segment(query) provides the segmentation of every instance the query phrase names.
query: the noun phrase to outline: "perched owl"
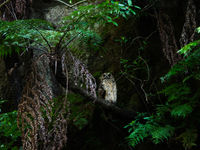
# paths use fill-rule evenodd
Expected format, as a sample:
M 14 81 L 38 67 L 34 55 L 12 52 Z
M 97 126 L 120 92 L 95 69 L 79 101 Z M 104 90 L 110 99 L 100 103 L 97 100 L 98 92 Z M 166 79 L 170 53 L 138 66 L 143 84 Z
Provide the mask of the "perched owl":
M 100 84 L 98 90 L 98 95 L 102 98 L 103 98 L 107 101 L 111 103 L 116 103 L 117 99 L 117 89 L 115 80 L 112 74 L 110 73 L 103 73 L 100 77 Z

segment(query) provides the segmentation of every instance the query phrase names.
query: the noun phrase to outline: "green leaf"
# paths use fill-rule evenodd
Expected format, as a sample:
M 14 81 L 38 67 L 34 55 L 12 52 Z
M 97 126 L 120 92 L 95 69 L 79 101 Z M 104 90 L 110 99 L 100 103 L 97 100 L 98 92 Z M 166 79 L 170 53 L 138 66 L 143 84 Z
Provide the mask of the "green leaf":
M 177 140 L 181 141 L 181 144 L 182 142 L 184 148 L 188 150 L 197 145 L 195 142 L 197 141 L 198 135 L 198 130 L 194 129 L 186 129 L 186 131 L 180 134 L 177 138 Z
M 161 142 L 163 142 L 163 140 L 165 140 L 169 138 L 174 132 L 174 127 L 170 126 L 171 125 L 167 125 L 163 127 L 158 127 L 154 129 L 151 133 L 152 137 L 154 143 L 157 144 Z
M 135 8 L 140 9 L 141 9 L 141 7 L 134 5 Z
M 132 6 L 132 0 L 128 0 L 128 6 Z
M 199 27 L 196 29 L 198 34 L 199 32 L 200 34 L 200 27 Z
M 118 26 L 118 23 L 113 21 L 111 22 L 116 26 Z
M 136 12 L 131 9 L 128 10 L 134 15 L 136 15 Z
M 180 117 L 184 118 L 189 115 L 192 111 L 193 109 L 191 108 L 193 107 L 188 104 L 184 104 L 182 105 L 174 106 L 176 107 L 172 109 L 171 114 L 173 117 Z
M 183 54 L 186 56 L 187 56 L 190 51 L 195 47 L 200 44 L 200 40 L 195 40 L 197 41 L 191 42 L 190 43 L 186 45 L 178 51 L 178 53 Z

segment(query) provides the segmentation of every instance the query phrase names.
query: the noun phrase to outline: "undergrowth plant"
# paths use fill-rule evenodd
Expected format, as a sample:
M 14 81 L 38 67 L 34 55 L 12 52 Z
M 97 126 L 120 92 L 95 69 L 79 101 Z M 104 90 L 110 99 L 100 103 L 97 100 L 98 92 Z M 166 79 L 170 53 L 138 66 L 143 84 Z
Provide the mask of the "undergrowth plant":
M 0 56 L 6 56 L 14 52 L 21 54 L 25 51 L 32 50 L 36 53 L 35 51 L 39 50 L 39 54 L 44 51 L 43 55 L 33 62 L 31 67 L 32 71 L 30 74 L 24 89 L 28 91 L 23 93 L 18 109 L 18 124 L 22 132 L 23 149 L 62 149 L 67 140 L 66 136 L 68 115 L 64 110 L 67 106 L 65 98 L 63 101 L 55 98 L 53 98 L 52 90 L 45 80 L 40 79 L 45 79 L 45 75 L 48 76 L 50 66 L 48 66 L 50 59 L 54 56 L 55 60 L 51 60 L 55 68 L 55 75 L 57 72 L 57 60 L 61 61 L 62 71 L 68 81 L 67 62 L 66 58 L 70 56 L 72 60 L 70 63 L 74 63 L 73 69 L 75 78 L 81 78 L 85 83 L 85 88 L 96 97 L 96 82 L 83 63 L 74 57 L 70 50 L 72 49 L 71 44 L 77 39 L 82 44 L 88 45 L 92 44 L 94 49 L 100 45 L 102 39 L 96 29 L 105 25 L 106 24 L 111 23 L 116 26 L 118 26 L 117 20 L 120 16 L 127 17 L 130 13 L 135 14 L 135 11 L 120 3 L 107 1 L 100 4 L 83 6 L 79 8 L 70 15 L 62 22 L 60 27 L 56 29 L 48 22 L 36 19 L 28 20 L 17 20 L 12 22 L 0 21 Z M 1 146 L 9 149 L 13 148 L 13 142 L 21 135 L 13 130 L 17 128 L 16 122 L 17 112 L 13 112 L 0 115 L 2 123 L 0 126 L 2 132 L 0 138 L 8 136 L 11 140 L 5 146 L 2 142 Z M 77 117 L 73 117 L 75 126 L 81 129 L 87 124 L 87 120 L 86 116 L 89 114 L 78 113 Z M 7 122 L 9 125 L 9 129 L 4 126 Z M 129 1 L 128 5 L 134 7 Z M 140 9 L 136 5 L 135 8 Z M 17 135 L 11 134 L 15 132 Z
M 57 35 L 51 33 L 55 33 L 53 31 L 53 27 L 47 22 L 42 20 L 36 19 L 32 19 L 34 20 L 19 20 L 11 22 L 4 21 L 0 21 L 0 56 L 6 56 L 14 51 L 18 53 L 21 53 L 22 51 L 27 49 L 31 47 L 32 46 L 45 46 L 46 44 L 42 35 L 49 41 L 54 41 L 50 39 L 53 37 L 51 36 L 56 36 Z
M 199 67 L 200 61 L 200 45 L 199 40 L 192 42 L 180 49 L 178 53 L 184 54 L 184 59 L 173 66 L 167 74 L 163 77 L 161 77 L 161 81 L 167 86 L 163 90 L 158 93 L 166 96 L 167 98 L 166 103 L 157 105 L 155 109 L 156 111 L 151 114 L 143 114 L 139 113 L 138 117 L 124 128 L 129 128 L 129 132 L 130 134 L 127 138 L 130 145 L 134 147 L 145 140 L 148 140 L 156 144 L 160 143 L 167 140 L 171 139 L 170 142 L 175 141 L 182 143 L 184 149 L 188 150 L 197 145 L 197 140 L 199 129 L 200 121 L 197 119 L 200 114 L 199 108 L 200 90 L 199 84 L 200 82 L 200 71 Z
M 21 132 L 19 130 L 17 126 L 17 111 L 14 111 L 5 113 L 1 113 L 1 109 L 0 112 L 0 149 L 3 150 L 18 150 L 20 147 L 21 142 L 20 141 Z M 4 100 L 0 100 L 0 108 L 2 107 L 1 105 L 5 102 L 7 102 Z
M 60 26 L 56 29 L 48 22 L 39 19 L 23 20 L 18 20 L 11 22 L 4 21 L 0 20 L 0 56 L 6 56 L 14 51 L 18 53 L 29 48 L 33 46 L 40 47 L 45 47 L 48 52 L 52 51 L 51 47 L 56 47 L 56 44 L 63 44 L 63 46 L 69 46 L 68 42 L 74 41 L 75 38 L 78 38 L 79 43 L 86 46 L 92 46 L 92 49 L 96 49 L 101 45 L 102 39 L 98 31 L 100 31 L 99 28 L 105 27 L 106 23 L 111 23 L 116 26 L 118 26 L 117 19 L 121 16 L 125 18 L 132 14 L 136 15 L 136 11 L 131 8 L 132 7 L 136 9 L 140 9 L 140 7 L 134 5 L 130 2 L 126 5 L 122 3 L 106 1 L 100 4 L 91 4 L 84 6 L 80 6 L 77 10 L 72 12 L 70 15 L 65 17 L 61 23 L 60 21 Z
M 73 93 L 69 93 L 68 96 L 68 100 L 70 101 L 71 107 L 71 114 L 69 119 L 72 124 L 78 129 L 80 130 L 84 128 L 89 122 L 89 118 L 93 117 L 92 116 L 92 113 L 94 108 L 92 103 L 90 102 L 84 101 L 83 97 L 82 97 L 79 95 Z
M 77 10 L 72 12 L 69 16 L 64 17 L 64 18 L 61 24 L 62 24 L 61 30 L 65 30 L 68 28 L 70 28 L 69 36 L 73 36 L 78 34 L 77 39 L 79 40 L 75 40 L 71 45 L 69 45 L 70 49 L 75 51 L 77 53 L 83 53 L 82 56 L 86 54 L 88 50 L 98 50 L 102 48 L 103 39 L 104 35 L 108 34 L 108 33 L 112 27 L 113 26 L 118 27 L 120 18 L 125 18 L 126 20 L 129 16 L 134 15 L 136 15 L 137 10 L 141 9 L 140 8 L 140 7 L 133 4 L 129 1 L 129 3 L 109 1 L 108 0 L 99 4 L 91 4 L 84 6 L 80 6 Z M 81 51 L 80 49 L 81 46 Z

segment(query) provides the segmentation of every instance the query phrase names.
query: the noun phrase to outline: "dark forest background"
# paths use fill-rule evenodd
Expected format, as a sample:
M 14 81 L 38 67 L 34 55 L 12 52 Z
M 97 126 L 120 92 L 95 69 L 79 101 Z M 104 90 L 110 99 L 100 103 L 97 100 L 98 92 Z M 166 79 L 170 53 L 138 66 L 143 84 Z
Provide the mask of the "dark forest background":
M 63 149 L 74 150 L 161 150 L 199 150 L 200 101 L 200 35 L 200 2 L 196 0 L 122 0 L 116 1 L 110 0 L 104 1 L 70 0 L 0 0 L 0 150 L 16 150 L 20 149 L 29 150 L 59 150 Z M 99 94 L 98 89 L 101 84 L 100 76 L 108 72 L 114 76 L 117 87 L 117 103 L 109 103 L 103 95 Z

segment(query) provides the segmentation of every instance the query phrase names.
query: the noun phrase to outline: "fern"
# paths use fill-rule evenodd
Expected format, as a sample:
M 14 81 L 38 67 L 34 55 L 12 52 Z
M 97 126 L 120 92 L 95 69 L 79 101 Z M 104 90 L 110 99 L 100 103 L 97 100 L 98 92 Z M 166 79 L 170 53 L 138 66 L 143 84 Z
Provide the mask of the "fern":
M 65 17 L 64 22 L 70 22 L 67 20 L 74 20 L 72 21 L 76 23 L 76 25 L 80 25 L 83 27 L 87 27 L 87 25 L 90 25 L 90 28 L 95 28 L 95 24 L 96 26 L 101 25 L 107 23 L 111 23 L 116 26 L 118 26 L 117 22 L 114 21 L 121 16 L 126 18 L 131 13 L 135 15 L 137 13 L 129 7 L 128 7 L 123 4 L 118 3 L 120 2 L 113 2 L 107 1 L 105 2 L 100 3 L 102 4 L 94 5 L 80 6 L 77 11 L 71 12 L 73 13 L 69 16 Z M 137 6 L 136 9 L 140 9 L 141 8 Z M 125 8 L 125 12 L 124 10 Z M 74 26 L 74 23 L 73 24 Z
M 14 111 L 5 113 L 1 113 L 1 108 L 0 110 L 0 138 L 1 136 L 0 145 L 0 149 L 8 150 L 9 149 L 19 149 L 19 147 L 15 145 L 15 143 L 20 141 L 21 132 L 19 130 L 17 126 L 17 111 Z M 0 105 L 2 108 L 1 104 L 5 103 L 7 101 L 3 100 L 0 100 Z
M 77 50 L 77 47 L 81 47 L 86 49 L 98 50 L 101 46 L 102 40 L 103 35 L 108 33 L 109 29 L 105 29 L 105 28 L 107 24 L 111 24 L 115 26 L 119 26 L 118 25 L 117 21 L 119 17 L 122 17 L 127 18 L 125 17 L 132 15 L 130 14 L 135 14 L 137 13 L 125 4 L 122 4 L 118 2 L 113 2 L 108 1 L 104 2 L 100 3 L 102 4 L 92 5 L 92 4 L 84 6 L 80 6 L 77 10 L 72 12 L 70 15 L 65 17 L 61 23 L 62 27 L 58 30 L 63 31 L 71 30 L 68 36 L 73 36 L 79 33 L 78 40 L 75 41 L 75 44 L 72 44 L 71 47 L 72 51 L 73 49 Z M 135 5 L 134 9 L 140 9 L 140 7 L 136 6 Z M 87 43 L 86 45 L 84 44 Z
M 197 45 L 197 49 L 193 50 L 195 51 L 193 52 L 189 55 L 188 55 L 186 59 L 181 61 L 174 66 L 165 76 L 161 78 L 162 80 L 163 81 L 171 79 L 172 77 L 176 77 L 180 75 L 184 75 L 183 74 L 187 75 L 186 77 L 187 79 L 189 75 L 189 78 L 194 78 L 199 80 L 200 78 L 199 79 L 200 71 L 199 73 L 200 56 L 200 49 Z
M 189 104 L 181 104 L 183 105 L 179 105 L 175 107 L 171 110 L 171 115 L 174 117 L 180 117 L 185 118 L 187 116 L 191 113 L 193 109 L 191 105 Z
M 98 49 L 102 41 L 101 37 L 98 32 L 94 31 L 98 28 L 102 28 L 106 23 L 111 23 L 117 26 L 118 25 L 115 20 L 120 16 L 124 16 L 128 15 L 127 11 L 133 13 L 134 11 L 129 8 L 125 11 L 121 11 L 122 8 L 127 7 L 124 5 L 120 5 L 119 3 L 106 1 L 101 4 L 97 5 L 92 5 L 82 6 L 76 11 L 72 12 L 72 14 L 66 17 L 62 23 L 61 27 L 57 29 L 57 31 L 53 28 L 51 24 L 45 21 L 37 19 L 29 20 L 19 20 L 11 22 L 0 21 L 0 56 L 6 56 L 10 54 L 14 51 L 18 53 L 32 46 L 43 47 L 47 47 L 45 48 L 52 51 L 51 47 L 55 47 L 56 43 L 62 42 L 63 46 L 66 46 L 67 41 L 71 41 L 68 39 L 73 39 L 73 37 L 79 38 L 79 45 L 83 45 L 90 46 L 85 48 Z M 139 6 L 134 8 L 139 9 Z M 61 36 L 63 39 L 60 41 Z M 70 48 L 73 48 L 72 44 Z
M 161 93 L 166 94 L 164 95 L 168 96 L 168 102 L 170 102 L 176 100 L 182 100 L 187 99 L 187 95 L 191 93 L 191 92 L 190 88 L 186 85 L 181 83 L 175 83 L 170 85 L 160 92 Z
M 164 104 L 166 105 L 157 105 L 156 108 L 156 114 L 159 116 L 165 116 L 163 115 L 170 111 L 170 107 L 168 103 Z
M 83 101 L 83 97 L 80 97 L 82 96 L 75 94 L 71 93 L 69 94 L 68 95 L 68 100 L 70 101 L 71 105 L 71 112 L 72 114 L 70 116 L 69 120 L 70 120 L 72 124 L 80 130 L 85 127 L 88 123 L 89 117 L 91 117 L 92 113 L 91 112 L 93 111 L 93 107 L 91 103 L 86 103 Z
M 151 126 L 147 126 L 147 127 L 141 124 L 139 125 L 138 126 L 138 127 L 129 135 L 127 139 L 128 139 L 129 146 L 130 145 L 134 147 L 138 144 L 142 142 L 144 139 L 145 138 L 149 136 L 148 131 L 147 133 L 148 129 L 151 129 Z
M 180 54 L 184 54 L 184 56 L 187 56 L 194 48 L 200 44 L 200 40 L 196 40 L 196 41 L 190 43 L 186 45 L 178 51 Z
M 18 53 L 19 53 L 23 50 L 30 47 L 31 46 L 36 46 L 40 47 L 42 46 L 47 47 L 47 42 L 48 40 L 50 44 L 55 45 L 59 40 L 59 39 L 62 35 L 62 33 L 54 31 L 53 27 L 47 22 L 42 20 L 35 19 L 33 20 L 19 20 L 11 22 L 1 21 L 0 22 L 0 35 L 1 33 L 0 42 L 0 56 L 7 56 L 7 55 L 12 53 L 13 50 Z
M 167 125 L 163 127 L 161 126 L 160 126 L 156 128 L 152 131 L 151 130 L 152 141 L 156 144 L 157 144 L 164 141 L 164 140 L 168 140 L 168 138 L 172 136 L 174 132 L 174 130 L 175 128 L 169 125 Z
M 138 144 L 142 142 L 146 138 L 152 139 L 150 140 L 155 144 L 157 144 L 162 142 L 165 140 L 166 140 L 173 135 L 175 128 L 170 125 L 168 125 L 162 126 L 157 123 L 159 117 L 157 116 L 151 116 L 149 117 L 145 117 L 142 119 L 147 121 L 146 122 L 145 124 L 142 123 L 138 120 L 137 119 L 131 122 L 129 125 L 125 126 L 125 128 L 129 128 L 130 135 L 127 137 L 129 145 L 133 146 L 134 147 Z
M 194 143 L 196 142 L 198 135 L 198 131 L 196 128 L 200 123 L 196 118 L 200 113 L 198 108 L 199 104 L 200 95 L 199 93 L 200 89 L 197 83 L 199 82 L 200 78 L 200 50 L 199 46 L 200 44 L 200 40 L 197 40 L 188 44 L 178 52 L 185 55 L 185 59 L 179 62 L 171 68 L 169 72 L 163 77 L 161 79 L 162 82 L 167 84 L 166 87 L 158 94 L 164 94 L 167 98 L 164 104 L 156 106 L 156 110 L 151 117 L 147 117 L 146 122 L 142 121 L 135 120 L 133 124 L 129 124 L 129 129 L 130 135 L 128 136 L 130 145 L 134 146 L 141 142 L 145 139 L 150 139 L 153 143 L 157 144 L 171 137 L 175 136 L 174 140 L 181 142 L 186 150 L 191 149 L 198 144 Z M 180 131 L 184 131 L 184 132 L 180 134 Z M 180 123 L 177 124 L 178 120 Z
M 177 138 L 177 140 L 181 141 L 183 145 L 184 148 L 185 146 L 185 150 L 186 150 L 190 149 L 198 144 L 194 143 L 196 142 L 198 135 L 198 133 L 196 129 L 187 129 L 186 131 L 180 134 Z

